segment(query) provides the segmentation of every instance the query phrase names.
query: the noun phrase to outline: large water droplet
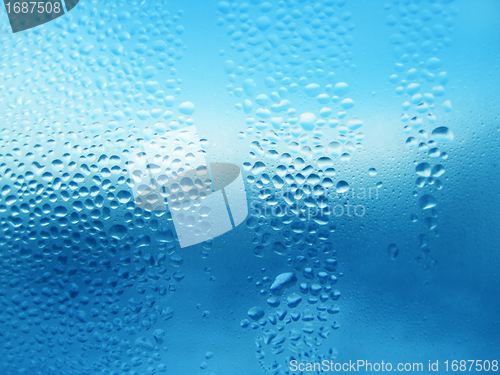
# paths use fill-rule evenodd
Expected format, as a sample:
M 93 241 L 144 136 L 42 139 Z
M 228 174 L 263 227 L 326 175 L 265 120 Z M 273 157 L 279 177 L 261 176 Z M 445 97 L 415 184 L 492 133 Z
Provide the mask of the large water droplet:
M 190 115 L 189 116 L 193 114 L 195 110 L 195 107 L 193 103 L 188 101 L 187 102 L 183 102 L 179 107 L 179 112 L 186 115 Z
M 338 82 L 340 83 L 335 84 L 334 89 L 333 88 L 335 95 L 341 96 L 345 95 L 349 91 L 349 87 L 347 83 L 342 82 Z
M 341 194 L 347 192 L 349 188 L 349 184 L 345 181 L 339 181 L 336 186 L 336 192 Z
M 424 194 L 419 200 L 419 204 L 420 208 L 424 209 L 424 210 L 433 208 L 434 207 L 437 205 L 437 201 L 433 196 L 429 194 Z
M 432 139 L 436 141 L 437 142 L 446 143 L 451 142 L 454 138 L 454 136 L 450 129 L 447 127 L 442 126 L 434 129 L 431 134 Z
M 119 240 L 123 239 L 127 234 L 127 228 L 124 226 L 120 224 L 118 224 L 111 227 L 109 233 L 111 237 Z
M 309 130 L 307 131 L 313 130 L 316 122 L 316 117 L 313 113 L 309 112 L 308 112 L 301 114 L 299 122 L 301 126 L 304 130 Z
M 388 250 L 387 248 L 388 255 L 391 260 L 393 260 L 397 257 L 399 253 L 399 249 L 397 245 L 393 243 L 392 243 L 388 245 Z
M 363 124 L 362 120 L 355 118 L 351 119 L 350 119 L 347 123 L 348 128 L 351 130 L 355 130 L 361 127 Z
M 431 174 L 431 166 L 429 165 L 430 164 L 425 162 L 417 165 L 416 169 L 416 173 L 420 176 L 425 177 L 429 177 Z
M 265 314 L 264 310 L 261 307 L 255 306 L 248 310 L 248 314 L 250 318 L 256 321 L 260 320 L 264 315 Z

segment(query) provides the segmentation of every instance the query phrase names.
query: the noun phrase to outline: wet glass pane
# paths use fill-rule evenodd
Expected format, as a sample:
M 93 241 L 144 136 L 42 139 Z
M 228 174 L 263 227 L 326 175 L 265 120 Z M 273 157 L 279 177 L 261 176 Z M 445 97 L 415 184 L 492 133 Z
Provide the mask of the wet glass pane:
M 498 372 L 500 339 L 498 270 L 500 265 L 499 97 L 500 3 L 493 0 L 395 0 L 381 1 L 327 0 L 227 0 L 223 1 L 89 0 L 60 2 L 61 14 L 54 15 L 56 1 L 20 2 L 4 0 L 0 23 L 0 370 L 3 375 L 82 374 L 117 375 L 161 374 L 276 375 L 391 371 L 421 373 Z

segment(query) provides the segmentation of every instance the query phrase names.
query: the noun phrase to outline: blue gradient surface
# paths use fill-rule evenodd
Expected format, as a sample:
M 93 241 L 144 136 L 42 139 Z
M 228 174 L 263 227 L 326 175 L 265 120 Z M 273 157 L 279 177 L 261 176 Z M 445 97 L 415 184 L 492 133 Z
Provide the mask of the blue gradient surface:
M 212 375 L 301 374 L 289 366 L 292 359 L 300 363 L 367 361 L 374 363 L 423 363 L 424 373 L 446 373 L 445 361 L 462 360 L 500 361 L 499 238 L 500 185 L 498 169 L 500 140 L 499 93 L 500 7 L 498 1 L 303 1 L 96 1 L 82 0 L 70 13 L 41 26 L 13 35 L 5 10 L 0 15 L 0 367 L 2 374 Z M 169 211 L 145 211 L 135 204 L 128 168 L 129 156 L 150 141 L 195 124 L 208 162 L 233 163 L 243 170 L 249 215 L 242 225 L 209 241 L 181 249 Z M 181 188 L 171 191 L 168 199 L 196 199 Z M 428 372 L 428 362 L 439 362 L 439 371 Z

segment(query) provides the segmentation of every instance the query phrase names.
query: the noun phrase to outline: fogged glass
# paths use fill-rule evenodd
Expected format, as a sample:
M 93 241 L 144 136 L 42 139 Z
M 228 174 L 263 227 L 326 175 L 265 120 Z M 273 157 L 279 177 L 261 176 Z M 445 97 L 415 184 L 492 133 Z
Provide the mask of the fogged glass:
M 0 16 L 0 343 L 2 375 L 81 374 L 118 375 L 159 374 L 246 375 L 397 371 L 414 373 L 491 372 L 498 371 L 499 325 L 499 173 L 498 65 L 500 4 L 496 1 L 432 0 L 347 1 L 341 0 L 114 1 L 65 1 L 61 16 L 15 31 L 6 0 Z

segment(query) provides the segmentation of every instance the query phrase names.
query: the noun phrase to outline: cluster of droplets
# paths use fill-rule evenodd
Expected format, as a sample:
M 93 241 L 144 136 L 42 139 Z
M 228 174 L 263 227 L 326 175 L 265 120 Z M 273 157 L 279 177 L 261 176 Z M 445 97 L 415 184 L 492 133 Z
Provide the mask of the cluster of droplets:
M 418 151 L 418 160 L 415 164 L 416 179 L 415 184 L 418 189 L 414 192 L 423 216 L 422 222 L 427 230 L 433 235 L 437 235 L 437 200 L 434 195 L 444 187 L 440 178 L 446 171 L 442 163 L 449 155 L 442 149 L 455 138 L 449 127 L 441 124 L 446 120 L 445 114 L 451 112 L 452 106 L 450 100 L 445 99 L 445 87 L 448 81 L 448 73 L 442 69 L 442 63 L 439 57 L 441 51 L 451 43 L 450 35 L 452 31 L 453 17 L 456 11 L 454 7 L 449 5 L 452 1 L 429 1 L 425 3 L 418 1 L 403 1 L 395 0 L 385 7 L 389 13 L 384 22 L 394 30 L 389 40 L 394 47 L 397 58 L 395 65 L 396 73 L 390 76 L 390 82 L 396 86 L 395 93 L 403 98 L 402 107 L 403 113 L 400 120 L 404 125 L 404 130 L 407 135 L 405 143 L 408 149 Z M 432 267 L 435 262 L 430 258 L 426 235 L 422 233 L 420 243 L 422 252 L 416 259 L 427 267 Z M 391 244 L 388 248 L 389 257 L 394 258 L 398 255 L 397 245 Z M 417 222 L 420 215 L 412 214 L 410 218 L 411 222 Z
M 329 272 L 321 269 L 322 264 L 332 252 L 330 238 L 336 227 L 332 224 L 330 206 L 332 197 L 349 191 L 349 183 L 336 177 L 335 163 L 349 163 L 353 154 L 363 148 L 362 121 L 351 114 L 355 101 L 349 96 L 350 86 L 340 78 L 345 69 L 355 69 L 350 48 L 353 41 L 351 15 L 344 7 L 345 1 L 325 0 L 314 3 L 293 0 L 273 2 L 252 0 L 248 1 L 220 1 L 217 6 L 220 16 L 218 23 L 230 41 L 230 50 L 220 52 L 226 58 L 223 67 L 229 81 L 227 90 L 236 103 L 236 108 L 245 115 L 247 128 L 239 133 L 239 139 L 245 139 L 250 146 L 249 159 L 243 164 L 250 187 L 250 217 L 245 224 L 253 231 L 254 254 L 259 257 L 279 255 L 290 257 L 289 265 L 301 274 L 305 263 L 309 262 L 300 291 L 283 299 L 281 307 L 278 296 L 269 297 L 269 307 L 277 310 L 266 317 L 263 308 L 255 307 L 248 311 L 252 322 L 244 320 L 241 325 L 263 330 L 257 341 L 259 358 L 265 371 L 276 374 L 286 371 L 281 353 L 296 353 L 297 357 L 321 356 L 316 350 L 336 325 L 331 318 L 338 311 L 336 307 L 326 307 L 326 303 L 337 299 L 338 295 L 328 280 L 337 280 Z M 263 361 L 268 347 L 277 362 L 267 367 Z M 277 277 L 274 285 L 287 275 L 296 280 L 290 272 Z M 300 304 L 302 296 L 312 293 L 307 302 Z M 267 277 L 257 285 L 272 281 Z M 272 327 L 264 328 L 269 321 Z M 323 356 L 331 356 L 332 350 Z
M 353 66 L 349 46 L 353 43 L 349 32 L 355 27 L 350 20 L 351 14 L 343 9 L 344 1 L 327 0 L 311 5 L 307 3 L 294 1 L 282 1 L 274 3 L 256 1 L 244 2 L 220 2 L 217 7 L 222 16 L 219 21 L 231 42 L 231 59 L 224 61 L 224 68 L 230 82 L 226 89 L 237 100 L 236 108 L 246 114 L 247 130 L 240 132 L 240 138 L 245 139 L 252 137 L 250 158 L 275 161 L 283 151 L 299 155 L 309 161 L 314 161 L 323 156 L 334 158 L 340 157 L 347 162 L 354 151 L 360 149 L 363 136 L 358 130 L 362 125 L 362 121 L 349 116 L 349 111 L 354 105 L 354 101 L 348 96 L 349 86 L 338 79 L 333 70 Z
M 254 277 L 249 277 L 248 281 L 254 283 L 262 296 L 267 297 L 266 306 L 253 306 L 248 311 L 248 318 L 241 320 L 241 326 L 246 329 L 252 329 L 257 332 L 256 343 L 257 349 L 256 354 L 263 369 L 269 374 L 283 374 L 287 372 L 289 362 L 294 359 L 300 362 L 316 361 L 320 363 L 323 359 L 334 360 L 337 353 L 335 349 L 331 347 L 326 353 L 320 354 L 317 349 L 323 342 L 327 340 L 332 331 L 339 328 L 339 324 L 335 319 L 341 308 L 337 303 L 341 293 L 335 288 L 337 282 L 335 252 L 328 246 L 319 252 L 313 248 L 304 253 L 288 259 L 290 271 L 279 274 L 275 278 L 264 276 L 256 282 Z M 266 269 L 262 269 L 262 274 L 266 274 Z M 270 362 L 268 352 L 272 354 Z
M 135 205 L 129 177 L 128 157 L 147 140 L 193 122 L 194 105 L 189 102 L 175 103 L 181 93 L 175 67 L 183 52 L 181 14 L 171 15 L 161 3 L 119 1 L 103 5 L 96 1 L 80 1 L 77 8 L 63 17 L 35 29 L 1 38 L 0 46 L 5 62 L 0 76 L 2 108 L 1 118 L 6 127 L 0 131 L 0 300 L 3 307 L 0 313 L 2 368 L 6 374 L 46 374 L 78 368 L 83 372 L 99 374 L 122 373 L 169 373 L 164 352 L 168 350 L 169 341 L 163 328 L 175 311 L 165 303 L 165 297 L 174 292 L 185 277 L 169 211 L 149 212 Z M 211 245 L 210 241 L 202 246 L 204 256 L 208 255 Z M 8 22 L 4 16 L 1 29 L 8 34 Z M 155 126 L 145 127 L 146 120 Z
M 250 144 L 250 161 L 244 163 L 244 169 L 252 173 L 246 178 L 262 204 L 257 207 L 260 212 L 283 206 L 282 212 L 295 203 L 302 205 L 293 213 L 303 221 L 312 210 L 319 211 L 328 205 L 328 191 L 341 192 L 348 183 L 342 180 L 334 181 L 336 172 L 333 166 L 338 160 L 348 163 L 352 153 L 362 148 L 363 134 L 357 130 L 363 125 L 361 120 L 347 116 L 354 103 L 347 95 L 350 89 L 346 83 L 339 81 L 332 70 L 344 67 L 354 67 L 349 46 L 353 43 L 349 32 L 355 27 L 350 20 L 351 14 L 343 8 L 345 1 L 325 1 L 312 5 L 304 2 L 284 1 L 273 3 L 256 0 L 248 2 L 219 2 L 217 7 L 220 13 L 219 23 L 231 40 L 231 60 L 225 60 L 224 68 L 230 82 L 227 89 L 237 100 L 236 108 L 242 110 L 247 116 L 247 130 L 240 133 L 240 138 L 247 139 L 250 135 L 254 139 Z M 312 221 L 323 226 L 329 223 L 329 214 L 313 215 Z M 277 219 L 289 224 L 294 220 L 279 214 Z M 259 245 L 255 249 L 256 255 L 263 255 Z
M 0 74 L 0 78 L 6 87 L 0 95 L 11 110 L 2 114 L 2 118 L 9 118 L 10 122 L 18 126 L 23 126 L 22 122 L 35 123 L 40 119 L 85 123 L 90 119 L 107 125 L 107 129 L 112 130 L 119 124 L 127 124 L 128 128 L 141 127 L 144 121 L 157 121 L 166 123 L 157 125 L 153 131 L 161 131 L 166 127 L 177 128 L 185 123 L 192 123 L 191 115 L 194 108 L 187 105 L 175 111 L 176 97 L 182 93 L 175 65 L 183 55 L 184 45 L 180 38 L 185 28 L 179 23 L 182 11 L 173 16 L 160 4 L 146 4 L 133 0 L 115 2 L 103 9 L 98 1 L 82 1 L 74 11 L 44 26 L 2 38 L 1 43 L 3 51 L 8 55 L 8 70 Z M 2 22 L 2 30 L 9 35 L 8 22 Z

